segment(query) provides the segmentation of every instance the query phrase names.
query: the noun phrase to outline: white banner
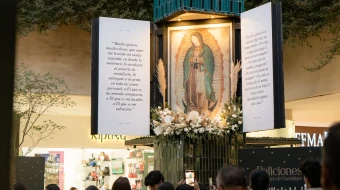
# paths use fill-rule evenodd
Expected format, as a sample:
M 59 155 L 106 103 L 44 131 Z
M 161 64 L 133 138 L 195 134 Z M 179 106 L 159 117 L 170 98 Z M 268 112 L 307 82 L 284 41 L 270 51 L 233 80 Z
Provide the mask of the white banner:
M 242 90 L 243 112 L 243 131 L 246 132 L 274 129 L 274 107 L 273 74 L 273 53 L 272 30 L 272 6 L 271 2 L 241 14 L 241 36 L 242 58 Z
M 141 136 L 150 134 L 150 22 L 144 21 L 128 20 L 124 19 L 106 18 L 101 17 L 99 20 L 99 31 L 98 88 L 98 134 L 131 135 Z

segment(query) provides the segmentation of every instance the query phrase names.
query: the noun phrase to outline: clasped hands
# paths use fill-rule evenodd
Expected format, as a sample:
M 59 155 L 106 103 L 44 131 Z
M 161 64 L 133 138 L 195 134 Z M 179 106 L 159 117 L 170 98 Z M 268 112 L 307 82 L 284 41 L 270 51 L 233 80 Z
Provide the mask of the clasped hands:
M 193 58 L 190 58 L 190 64 L 191 66 L 195 64 L 204 65 L 204 61 L 203 57 L 197 57 L 199 58 L 195 57 L 191 57 Z

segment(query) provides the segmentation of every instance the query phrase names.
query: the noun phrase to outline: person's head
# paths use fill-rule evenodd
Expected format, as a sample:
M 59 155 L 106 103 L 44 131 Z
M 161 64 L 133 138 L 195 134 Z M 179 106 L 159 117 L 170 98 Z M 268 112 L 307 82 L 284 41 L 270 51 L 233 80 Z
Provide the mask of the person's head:
M 165 182 L 161 184 L 160 184 L 158 188 L 158 190 L 174 190 L 174 186 L 170 183 L 169 182 Z
M 92 185 L 90 186 L 89 186 L 84 190 L 99 190 L 96 186 Z
M 27 190 L 27 187 L 21 182 L 17 182 L 13 184 L 12 189 L 15 190 Z
M 146 186 L 151 190 L 157 190 L 159 185 L 164 182 L 164 177 L 161 173 L 160 171 L 155 170 L 148 173 L 148 174 L 145 178 L 145 186 Z
M 324 142 L 323 150 L 322 167 L 322 174 L 321 181 L 323 189 L 329 190 L 336 189 L 340 189 L 340 161 L 339 163 L 340 157 L 340 147 L 339 149 L 340 141 L 340 122 L 333 125 L 329 128 L 327 136 Z
M 60 190 L 59 186 L 56 184 L 50 184 L 46 186 L 45 189 L 48 190 Z
M 202 46 L 203 42 L 203 38 L 201 34 L 199 32 L 195 32 L 191 34 L 191 39 L 190 37 L 192 44 L 192 46 L 195 47 Z
M 70 190 L 79 190 L 75 187 L 71 187 Z
M 269 188 L 270 182 L 269 176 L 267 172 L 265 170 L 257 169 L 253 171 L 252 171 L 250 175 L 250 186 L 252 190 L 267 190 Z
M 111 190 L 131 190 L 131 186 L 129 181 L 128 178 L 124 177 L 118 177 L 120 178 L 116 179 L 112 186 Z
M 194 187 L 187 184 L 181 184 L 183 185 L 179 185 L 176 189 L 177 190 L 194 190 Z
M 218 190 L 232 189 L 239 190 L 243 190 L 247 189 L 247 180 L 246 173 L 244 169 L 236 166 L 223 166 L 219 171 L 216 178 L 217 186 Z
M 321 187 L 321 166 L 320 161 L 315 158 L 310 158 L 301 162 L 300 167 L 299 169 L 304 176 L 304 180 L 306 185 L 308 189 L 311 188 L 317 188 Z

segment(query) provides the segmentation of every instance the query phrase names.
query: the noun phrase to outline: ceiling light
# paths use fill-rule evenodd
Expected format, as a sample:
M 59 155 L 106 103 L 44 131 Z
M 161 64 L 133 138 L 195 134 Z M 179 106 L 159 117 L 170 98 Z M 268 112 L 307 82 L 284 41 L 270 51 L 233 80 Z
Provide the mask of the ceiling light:
M 215 16 L 211 16 L 212 19 L 216 17 Z
M 178 22 L 179 21 L 183 20 L 181 18 L 177 18 Z

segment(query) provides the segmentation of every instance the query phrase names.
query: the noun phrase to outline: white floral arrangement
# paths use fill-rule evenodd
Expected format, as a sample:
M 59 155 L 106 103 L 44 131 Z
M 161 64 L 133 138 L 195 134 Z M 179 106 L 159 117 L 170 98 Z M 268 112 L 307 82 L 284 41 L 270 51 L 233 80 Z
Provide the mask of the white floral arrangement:
M 151 109 L 152 122 L 152 128 L 156 136 L 157 137 L 161 137 L 170 138 L 182 135 L 184 135 L 192 139 L 200 139 L 204 138 L 209 139 L 216 137 L 221 137 L 227 134 L 233 134 L 238 132 L 242 130 L 242 123 L 236 125 L 236 120 L 242 118 L 242 111 L 236 108 L 236 113 L 226 118 L 226 114 L 232 112 L 225 110 L 222 111 L 221 117 L 211 118 L 200 114 L 196 111 L 192 111 L 187 114 L 180 114 L 173 111 L 169 108 L 163 108 L 160 107 Z
M 225 106 L 223 110 L 222 109 L 221 117 L 225 122 L 227 133 L 238 133 L 242 132 L 243 124 L 242 109 L 242 105 L 241 98 L 236 98 L 236 97 L 232 99 L 230 104 L 225 104 Z

